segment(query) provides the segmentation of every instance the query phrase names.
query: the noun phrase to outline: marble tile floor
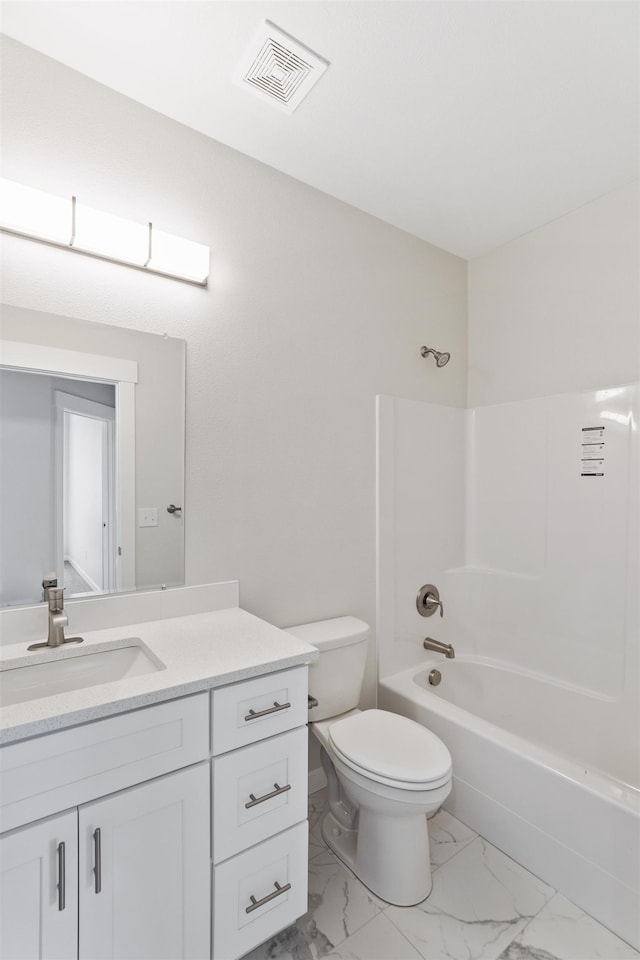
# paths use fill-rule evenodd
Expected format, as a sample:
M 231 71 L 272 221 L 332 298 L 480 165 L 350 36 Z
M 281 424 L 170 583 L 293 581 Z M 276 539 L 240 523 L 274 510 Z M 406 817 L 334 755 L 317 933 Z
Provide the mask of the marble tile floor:
M 319 829 L 326 806 L 326 790 L 309 797 L 310 850 L 309 855 L 309 910 L 302 919 L 245 956 L 244 960 L 442 960 L 614 960 L 640 957 L 639 953 L 551 888 L 442 809 L 430 822 L 433 886 L 432 894 L 421 905 L 405 908 L 392 906 L 374 896 L 325 846 Z

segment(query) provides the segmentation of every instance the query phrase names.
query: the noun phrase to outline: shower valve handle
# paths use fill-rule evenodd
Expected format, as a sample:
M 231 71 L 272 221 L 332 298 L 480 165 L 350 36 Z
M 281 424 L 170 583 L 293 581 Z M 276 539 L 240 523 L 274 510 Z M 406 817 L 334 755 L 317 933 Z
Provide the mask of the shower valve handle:
M 420 590 L 417 595 L 416 604 L 417 609 L 421 616 L 428 617 L 433 615 L 439 607 L 441 619 L 444 614 L 444 608 L 437 587 L 431 584 L 425 584 Z
M 440 616 L 442 619 L 444 614 L 443 612 L 444 610 L 442 601 L 431 598 L 428 599 L 428 603 L 440 608 Z

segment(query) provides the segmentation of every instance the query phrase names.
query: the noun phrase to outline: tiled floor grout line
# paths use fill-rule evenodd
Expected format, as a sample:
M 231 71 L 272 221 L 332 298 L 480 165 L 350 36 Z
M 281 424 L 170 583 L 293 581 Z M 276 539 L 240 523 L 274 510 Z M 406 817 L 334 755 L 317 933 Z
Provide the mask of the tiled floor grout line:
M 419 953 L 417 949 L 406 936 L 402 930 L 394 923 L 393 919 L 386 914 L 386 908 L 381 911 L 385 916 L 386 920 L 391 923 L 395 930 L 402 938 L 407 945 L 409 950 Z M 361 929 L 362 929 L 375 920 L 375 916 L 365 924 Z M 394 906 L 390 904 L 387 904 L 387 907 Z M 388 959 L 392 960 L 392 958 Z
M 460 846 L 460 849 L 457 850 L 441 863 L 435 864 L 431 862 L 431 869 L 432 875 L 443 866 L 452 861 L 461 853 L 469 847 L 479 839 L 481 835 L 478 834 L 466 843 Z

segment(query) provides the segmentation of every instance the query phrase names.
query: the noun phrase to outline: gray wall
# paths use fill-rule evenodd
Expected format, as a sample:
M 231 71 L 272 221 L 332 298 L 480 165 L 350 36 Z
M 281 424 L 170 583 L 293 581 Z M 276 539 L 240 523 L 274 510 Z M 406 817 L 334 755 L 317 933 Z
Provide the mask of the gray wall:
M 640 375 L 640 290 L 639 195 L 636 181 L 469 262 L 469 407 L 582 390 L 596 389 L 637 380 Z
M 4 299 L 11 304 L 184 338 L 187 343 L 186 583 L 239 578 L 243 607 L 279 625 L 351 613 L 375 623 L 375 394 L 382 393 L 463 406 L 466 399 L 466 263 L 178 124 L 9 39 L 4 43 L 2 82 L 3 175 L 61 195 L 75 193 L 86 203 L 211 245 L 212 266 L 209 289 L 199 289 L 15 238 L 4 238 Z M 419 356 L 423 342 L 452 352 L 452 362 L 440 371 Z M 367 680 L 368 698 L 373 697 L 374 665 L 372 656 Z

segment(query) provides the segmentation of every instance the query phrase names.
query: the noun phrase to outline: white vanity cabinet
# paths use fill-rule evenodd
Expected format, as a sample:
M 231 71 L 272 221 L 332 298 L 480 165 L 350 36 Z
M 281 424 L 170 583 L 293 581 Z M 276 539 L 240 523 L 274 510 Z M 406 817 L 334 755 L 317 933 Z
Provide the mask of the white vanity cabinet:
M 212 690 L 213 803 L 212 807 L 213 867 L 212 900 L 212 960 L 235 960 L 303 915 L 307 909 L 308 824 L 307 819 L 307 667 L 299 667 Z
M 0 953 L 3 959 L 42 958 L 97 960 L 109 958 L 157 960 L 178 958 L 207 960 L 209 953 L 208 893 L 209 871 L 208 833 L 209 813 L 209 771 L 205 762 L 0 836 L 0 873 L 2 877 Z
M 209 885 L 210 881 L 210 795 L 208 694 L 202 693 L 1 747 L 0 752 L 0 849 L 1 897 L 0 956 L 3 960 L 95 960 L 108 957 L 121 960 L 208 960 L 210 953 Z
M 235 960 L 307 912 L 307 666 L 298 666 L 20 741 L 0 747 L 0 960 Z

